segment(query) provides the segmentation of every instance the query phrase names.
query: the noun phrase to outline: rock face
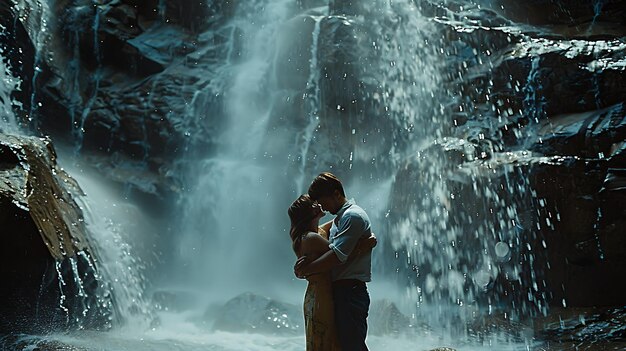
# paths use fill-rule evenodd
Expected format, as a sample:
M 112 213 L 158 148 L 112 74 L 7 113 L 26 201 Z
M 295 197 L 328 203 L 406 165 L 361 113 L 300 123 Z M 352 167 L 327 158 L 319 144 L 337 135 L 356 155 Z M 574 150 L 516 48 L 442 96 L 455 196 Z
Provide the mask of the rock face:
M 85 235 L 86 230 L 81 211 L 72 197 L 80 194 L 80 189 L 74 180 L 56 165 L 56 156 L 50 141 L 31 137 L 19 137 L 0 134 L 0 225 L 4 242 L 1 257 L 1 276 L 6 283 L 0 291 L 0 298 L 3 302 L 0 320 L 0 332 L 15 332 L 31 330 L 51 330 L 73 326 L 93 328 L 107 326 L 111 305 L 110 297 L 106 295 Z
M 176 159 L 194 156 L 188 153 L 189 148 L 211 148 L 218 121 L 210 119 L 221 98 L 197 94 L 212 82 L 205 72 L 215 70 L 211 66 L 227 49 L 221 33 L 205 32 L 208 27 L 215 26 L 232 13 L 235 2 L 194 3 L 183 1 L 157 1 L 139 2 L 132 0 L 108 2 L 95 6 L 89 1 L 61 1 L 52 6 L 28 0 L 17 0 L 2 4 L 1 11 L 3 28 L 2 43 L 11 68 L 23 83 L 20 90 L 13 95 L 22 105 L 14 107 L 23 124 L 39 134 L 52 135 L 73 145 L 77 151 L 90 156 L 93 165 L 114 180 L 129 185 L 140 193 L 161 197 L 180 191 L 181 180 L 172 175 Z M 206 118 L 187 118 L 205 112 Z

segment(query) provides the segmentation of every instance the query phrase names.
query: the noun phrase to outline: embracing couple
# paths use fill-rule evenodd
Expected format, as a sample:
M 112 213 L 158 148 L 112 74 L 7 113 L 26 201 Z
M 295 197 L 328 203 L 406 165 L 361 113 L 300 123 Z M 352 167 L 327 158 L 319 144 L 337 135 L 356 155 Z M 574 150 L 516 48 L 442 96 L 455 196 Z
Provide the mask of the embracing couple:
M 352 200 L 347 200 L 341 181 L 332 173 L 322 173 L 313 180 L 307 194 L 301 196 L 293 202 L 288 211 L 291 222 L 290 236 L 293 244 L 293 249 L 298 257 L 294 268 L 295 276 L 309 280 L 304 302 L 304 314 L 307 351 L 366 351 L 367 319 L 370 301 L 366 285 L 371 279 L 371 251 L 377 242 L 371 231 L 370 221 L 365 211 Z M 331 212 L 336 218 L 320 226 L 319 221 L 324 215 L 324 211 Z

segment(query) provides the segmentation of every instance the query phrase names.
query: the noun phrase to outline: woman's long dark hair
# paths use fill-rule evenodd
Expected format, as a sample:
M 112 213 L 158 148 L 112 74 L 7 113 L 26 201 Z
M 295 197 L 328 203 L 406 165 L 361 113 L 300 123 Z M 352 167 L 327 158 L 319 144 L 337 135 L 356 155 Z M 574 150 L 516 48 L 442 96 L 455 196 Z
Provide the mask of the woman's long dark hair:
M 306 193 L 297 198 L 291 205 L 288 210 L 288 214 L 291 222 L 290 235 L 293 244 L 292 247 L 297 256 L 299 255 L 300 245 L 303 234 L 306 234 L 311 228 L 309 227 L 312 219 L 314 219 L 316 214 L 313 206 L 314 202 Z

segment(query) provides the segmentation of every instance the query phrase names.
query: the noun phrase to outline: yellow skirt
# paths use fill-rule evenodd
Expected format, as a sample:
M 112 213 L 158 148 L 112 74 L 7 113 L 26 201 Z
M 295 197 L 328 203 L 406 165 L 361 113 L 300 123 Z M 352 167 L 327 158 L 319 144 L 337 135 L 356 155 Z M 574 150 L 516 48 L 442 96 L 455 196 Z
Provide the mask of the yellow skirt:
M 310 279 L 306 292 L 304 300 L 304 316 L 306 335 L 306 351 L 341 351 L 338 343 L 334 319 L 334 311 L 330 273 L 316 275 Z

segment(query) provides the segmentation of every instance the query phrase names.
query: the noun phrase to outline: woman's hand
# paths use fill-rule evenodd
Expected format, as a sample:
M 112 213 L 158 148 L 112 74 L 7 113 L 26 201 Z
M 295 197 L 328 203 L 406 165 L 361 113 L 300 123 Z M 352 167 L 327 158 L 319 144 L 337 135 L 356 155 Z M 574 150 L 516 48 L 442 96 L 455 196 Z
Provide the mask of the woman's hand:
M 307 256 L 303 256 L 299 257 L 294 265 L 294 274 L 297 278 L 302 279 L 306 279 L 306 275 L 305 275 L 303 270 L 305 266 L 309 263 L 307 259 Z
M 378 242 L 376 236 L 375 237 L 374 233 L 371 233 L 370 237 L 363 239 L 365 241 L 363 245 L 371 249 L 375 247 L 376 246 Z
M 366 238 L 361 238 L 358 242 L 355 248 L 351 254 L 350 253 L 349 259 L 351 259 L 355 257 L 358 257 L 370 251 L 376 246 L 378 241 L 374 233 L 371 233 L 370 237 Z

